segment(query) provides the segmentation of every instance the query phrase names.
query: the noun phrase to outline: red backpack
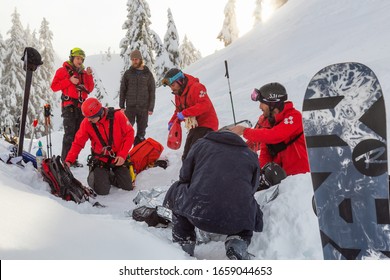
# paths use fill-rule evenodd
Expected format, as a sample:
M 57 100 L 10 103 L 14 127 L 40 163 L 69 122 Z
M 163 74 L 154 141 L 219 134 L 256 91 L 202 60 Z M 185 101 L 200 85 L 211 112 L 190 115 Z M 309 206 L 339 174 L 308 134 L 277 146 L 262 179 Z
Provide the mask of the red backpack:
M 136 174 L 138 174 L 149 166 L 154 164 L 160 156 L 164 148 L 160 143 L 155 140 L 151 138 L 147 138 L 147 139 L 143 141 L 134 147 L 130 151 L 130 160 L 132 163 Z
M 174 121 L 174 122 L 169 132 L 167 142 L 167 146 L 171 149 L 176 150 L 180 148 L 182 140 L 182 132 L 181 125 L 179 121 Z

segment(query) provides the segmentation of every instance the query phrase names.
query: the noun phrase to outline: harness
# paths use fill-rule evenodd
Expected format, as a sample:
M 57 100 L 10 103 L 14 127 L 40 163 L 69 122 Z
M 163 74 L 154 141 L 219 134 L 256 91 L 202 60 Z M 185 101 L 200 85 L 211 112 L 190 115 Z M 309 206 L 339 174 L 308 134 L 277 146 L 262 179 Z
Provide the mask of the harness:
M 103 148 L 102 153 L 98 154 L 92 151 L 92 158 L 94 158 L 98 160 L 100 165 L 103 165 L 103 167 L 110 168 L 113 160 L 116 156 L 115 152 L 112 151 L 113 136 L 114 116 L 115 112 L 121 109 L 114 109 L 113 107 L 109 107 L 108 110 L 106 118 L 109 120 L 109 132 L 108 143 L 105 142 L 95 123 L 92 123 L 92 126 Z M 104 163 L 98 159 L 101 158 L 108 158 L 108 162 Z M 93 162 L 93 159 L 89 159 L 92 160 Z M 88 164 L 90 164 L 89 161 Z M 96 161 L 95 164 L 97 163 Z
M 80 82 L 78 85 L 75 85 L 78 91 L 79 95 L 79 97 L 78 98 L 74 98 L 67 96 L 69 95 L 64 95 L 62 92 L 61 99 L 63 101 L 72 101 L 74 106 L 77 107 L 78 107 L 78 103 L 83 103 L 84 101 L 84 99 L 82 99 L 82 92 L 86 92 L 87 94 L 91 93 L 85 88 L 84 83 L 84 76 L 82 72 L 77 72 L 74 68 L 69 66 L 70 65 L 65 65 L 65 67 L 67 71 L 71 78 L 73 76 L 75 72 L 76 72 L 79 74 Z
M 295 137 L 287 143 L 282 142 L 275 144 L 268 144 L 266 145 L 271 156 L 274 157 L 280 152 L 284 150 L 290 145 L 296 141 L 303 133 L 304 132 L 301 132 Z

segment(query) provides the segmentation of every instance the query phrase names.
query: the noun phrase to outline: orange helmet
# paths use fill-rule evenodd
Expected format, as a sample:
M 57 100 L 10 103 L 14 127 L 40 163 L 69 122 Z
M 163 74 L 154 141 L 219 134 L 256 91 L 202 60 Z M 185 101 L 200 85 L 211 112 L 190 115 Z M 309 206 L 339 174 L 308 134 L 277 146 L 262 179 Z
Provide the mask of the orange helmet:
M 89 118 L 93 118 L 98 116 L 102 113 L 103 109 L 102 105 L 98 99 L 93 97 L 89 97 L 91 98 L 87 98 L 82 104 L 81 109 L 84 116 L 85 117 Z

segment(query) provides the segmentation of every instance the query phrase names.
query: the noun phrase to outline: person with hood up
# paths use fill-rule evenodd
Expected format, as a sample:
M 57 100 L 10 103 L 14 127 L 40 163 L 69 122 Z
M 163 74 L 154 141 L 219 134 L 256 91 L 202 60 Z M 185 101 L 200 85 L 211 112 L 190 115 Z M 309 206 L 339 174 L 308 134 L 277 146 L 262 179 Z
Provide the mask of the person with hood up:
M 232 259 L 250 259 L 250 255 L 247 250 L 254 231 L 259 232 L 263 229 L 263 214 L 254 196 L 259 184 L 260 168 L 258 163 L 257 154 L 250 150 L 241 137 L 226 130 L 209 133 L 194 144 L 183 162 L 178 181 L 171 186 L 166 195 L 163 205 L 173 211 L 172 220 L 173 226 L 172 233 L 173 241 L 179 244 L 185 252 L 193 257 L 196 241 L 195 227 L 207 232 L 226 235 L 225 247 L 227 258 Z
M 211 131 L 216 131 L 219 125 L 217 115 L 213 105 L 207 93 L 206 87 L 198 81 L 200 80 L 188 74 L 183 73 L 180 69 L 172 68 L 167 72 L 162 81 L 163 86 L 169 86 L 175 97 L 175 109 L 173 114 L 168 123 L 168 129 L 169 131 L 174 122 L 191 121 L 182 157 L 183 161 L 185 159 L 192 145 L 200 138 L 201 138 Z
M 94 88 L 94 82 L 92 74 L 92 69 L 88 67 L 84 69 L 85 52 L 79 48 L 73 48 L 70 52 L 69 60 L 63 63 L 63 66 L 57 70 L 51 84 L 51 88 L 54 92 L 58 91 L 62 92 L 61 98 L 62 102 L 62 113 L 64 132 L 62 147 L 61 157 L 64 161 L 66 157 L 74 139 L 75 135 L 79 128 L 81 123 L 84 118 L 81 112 L 81 106 L 84 101 L 93 90 Z M 76 159 L 72 165 L 74 167 L 83 167 Z

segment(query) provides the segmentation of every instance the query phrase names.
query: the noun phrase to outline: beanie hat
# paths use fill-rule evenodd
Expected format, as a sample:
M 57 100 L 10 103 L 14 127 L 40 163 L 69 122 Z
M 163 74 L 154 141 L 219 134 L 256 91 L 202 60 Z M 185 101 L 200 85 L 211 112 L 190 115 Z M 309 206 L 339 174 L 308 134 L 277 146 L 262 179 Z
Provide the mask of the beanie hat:
M 137 50 L 132 51 L 130 55 L 130 58 L 133 59 L 137 59 L 142 60 L 141 52 L 140 51 L 136 49 Z

